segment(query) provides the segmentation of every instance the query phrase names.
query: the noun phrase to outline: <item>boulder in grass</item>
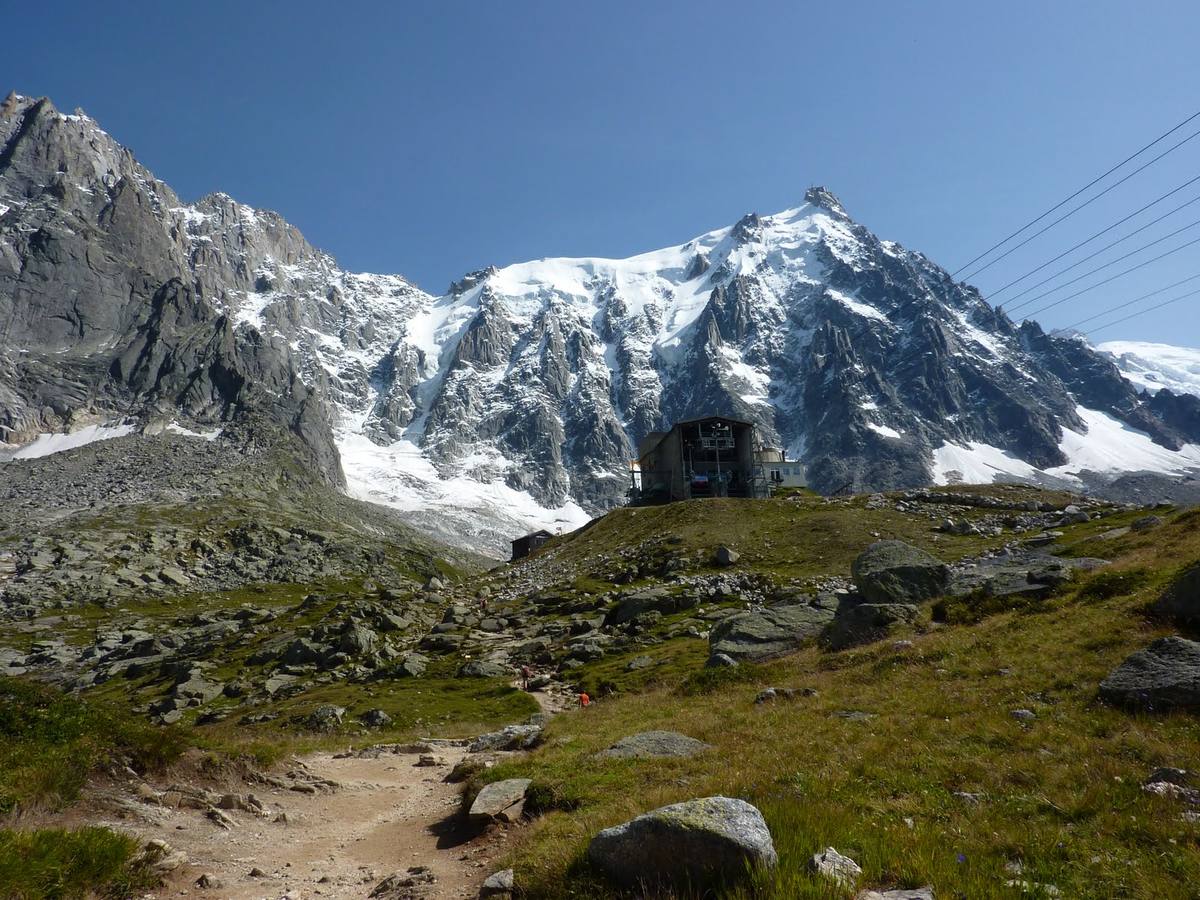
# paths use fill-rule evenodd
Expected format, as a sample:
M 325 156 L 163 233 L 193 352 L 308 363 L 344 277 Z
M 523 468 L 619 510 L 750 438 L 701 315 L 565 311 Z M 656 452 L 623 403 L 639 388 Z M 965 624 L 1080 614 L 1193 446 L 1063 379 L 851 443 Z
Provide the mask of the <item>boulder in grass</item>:
M 1101 682 L 1099 692 L 1102 699 L 1112 704 L 1140 710 L 1195 709 L 1200 707 L 1200 643 L 1177 636 L 1159 638 L 1144 649 L 1130 655 Z
M 775 867 L 777 855 L 765 821 L 757 808 L 742 800 L 717 796 L 692 800 L 656 809 L 617 826 L 603 830 L 592 839 L 587 852 L 590 863 L 614 882 L 627 887 L 653 888 L 664 885 L 674 885 L 691 890 L 699 890 L 744 877 L 749 866 Z
M 485 785 L 476 796 L 468 812 L 468 820 L 476 824 L 489 824 L 493 822 L 514 822 L 520 818 L 524 810 L 525 794 L 532 780 L 519 778 L 495 782 Z
M 713 656 L 724 655 L 736 661 L 765 659 L 789 653 L 797 649 L 806 641 L 817 637 L 834 617 L 833 609 L 822 606 L 800 604 L 739 613 L 728 617 L 714 626 L 710 633 L 710 651 Z
M 479 897 L 484 898 L 506 898 L 512 895 L 515 884 L 514 870 L 510 868 L 496 872 L 487 878 L 481 888 Z
M 1196 561 L 1184 569 L 1167 588 L 1156 603 L 1154 609 L 1158 615 L 1181 624 L 1190 625 L 1200 624 L 1200 561 Z
M 855 900 L 935 900 L 935 895 L 932 887 L 923 887 L 910 889 L 872 890 L 864 890 L 855 895 Z
M 879 604 L 897 603 L 902 604 L 915 604 L 941 596 L 949 586 L 950 572 L 946 565 L 924 551 L 900 541 L 886 540 L 873 543 L 854 560 L 851 570 L 853 580 L 859 592 L 867 602 Z
M 840 853 L 835 848 L 829 847 L 823 851 L 813 855 L 810 861 L 810 868 L 819 875 L 826 879 L 844 887 L 849 887 L 854 885 L 862 874 L 862 869 L 854 860 Z
M 623 738 L 603 752 L 603 756 L 614 758 L 653 758 L 690 757 L 712 748 L 710 745 L 691 737 L 676 732 L 657 730 L 631 735 Z
M 720 545 L 717 549 L 714 556 L 716 564 L 721 567 L 728 567 L 737 563 L 740 558 L 740 553 L 733 549 L 724 545 Z

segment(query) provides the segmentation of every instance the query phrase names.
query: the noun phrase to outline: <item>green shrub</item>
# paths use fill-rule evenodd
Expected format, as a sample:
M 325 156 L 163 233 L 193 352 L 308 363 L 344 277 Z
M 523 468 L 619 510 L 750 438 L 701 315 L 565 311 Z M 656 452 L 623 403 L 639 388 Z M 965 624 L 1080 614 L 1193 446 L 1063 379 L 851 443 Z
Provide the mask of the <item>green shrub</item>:
M 1101 570 L 1093 574 L 1082 584 L 1077 593 L 1077 599 L 1094 602 L 1131 594 L 1148 583 L 1152 574 L 1145 568 L 1135 568 L 1119 571 Z
M 181 730 L 158 727 L 115 707 L 82 700 L 48 686 L 11 678 L 0 678 L 0 811 L 10 811 L 22 804 L 42 803 L 57 807 L 73 802 L 90 774 L 105 765 L 120 764 L 142 773 L 160 770 L 179 756 L 186 744 Z
M 156 879 L 137 862 L 138 843 L 133 838 L 101 827 L 85 827 L 77 829 L 0 830 L 0 896 L 14 900 L 40 900 L 46 898 L 125 897 L 137 895 L 152 887 Z

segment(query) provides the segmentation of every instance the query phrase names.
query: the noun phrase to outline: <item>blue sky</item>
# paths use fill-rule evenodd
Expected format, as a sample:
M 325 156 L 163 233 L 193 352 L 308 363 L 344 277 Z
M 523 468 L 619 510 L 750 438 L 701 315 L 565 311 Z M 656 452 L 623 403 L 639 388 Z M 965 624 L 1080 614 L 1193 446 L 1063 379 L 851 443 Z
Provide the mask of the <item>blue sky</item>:
M 768 213 L 797 204 L 810 183 L 829 186 L 857 220 L 953 269 L 1200 107 L 1200 68 L 1194 55 L 1200 8 L 1189 2 L 1020 2 L 994 3 L 606 2 L 272 3 L 29 3 L 0 0 L 0 20 L 13 28 L 0 56 L 0 90 L 50 96 L 65 111 L 81 106 L 187 200 L 220 189 L 247 203 L 277 210 L 351 269 L 403 273 L 434 293 L 471 268 L 559 254 L 621 256 L 683 241 L 753 211 Z M 976 279 L 983 289 L 995 288 L 1200 172 L 1200 137 Z M 1048 326 L 1061 326 L 1200 271 L 1200 244 L 1043 314 Z M 1199 296 L 1095 335 L 1200 345 Z M 1200 218 L 1199 202 L 1121 246 L 1130 249 Z M 1166 203 L 1114 233 L 1115 237 L 1178 204 Z M 1168 249 L 1200 234 L 1200 226 L 1158 247 Z M 1173 199 L 1200 197 L 1200 182 Z

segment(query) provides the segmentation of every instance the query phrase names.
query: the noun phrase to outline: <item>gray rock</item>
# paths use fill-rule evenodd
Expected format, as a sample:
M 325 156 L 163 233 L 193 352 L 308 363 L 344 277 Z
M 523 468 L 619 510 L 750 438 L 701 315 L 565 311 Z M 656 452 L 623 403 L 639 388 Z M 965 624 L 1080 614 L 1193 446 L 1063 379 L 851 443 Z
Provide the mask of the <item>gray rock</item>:
M 376 728 L 383 727 L 392 724 L 393 719 L 386 711 L 377 708 L 366 711 L 359 717 L 365 726 Z
M 805 605 L 795 605 L 741 613 L 725 619 L 714 626 L 710 633 L 710 653 L 724 655 L 736 661 L 764 659 L 792 652 L 808 640 L 817 637 L 834 618 L 834 610 L 825 607 Z
M 479 735 L 468 747 L 468 753 L 476 753 L 506 750 L 529 749 L 537 745 L 541 738 L 543 730 L 541 724 L 512 724 L 499 731 Z
M 614 758 L 645 758 L 690 757 L 710 749 L 711 745 L 677 732 L 656 730 L 628 736 L 621 739 L 604 751 L 601 755 Z
M 935 900 L 935 895 L 932 887 L 921 887 L 923 888 L 880 890 L 863 890 L 855 895 L 855 900 Z
M 843 601 L 839 606 L 833 621 L 822 635 L 822 642 L 831 649 L 836 650 L 884 639 L 895 625 L 915 623 L 919 615 L 919 609 L 916 605 L 904 603 L 877 603 L 861 602 L 859 597 L 851 597 Z
M 664 883 L 702 890 L 709 884 L 744 877 L 748 865 L 773 868 L 778 862 L 770 832 L 759 810 L 745 801 L 717 796 L 688 801 L 660 808 L 598 833 L 588 847 L 587 856 L 592 865 L 618 884 L 646 889 Z
M 272 696 L 294 686 L 299 680 L 297 676 L 283 673 L 276 673 L 267 678 L 262 687 L 268 696 Z
M 737 660 L 725 653 L 717 652 L 710 655 L 706 661 L 705 668 L 730 668 L 735 667 L 739 664 Z
M 634 671 L 650 667 L 654 665 L 654 660 L 651 656 L 642 655 L 633 658 L 625 666 L 626 671 Z
M 510 868 L 496 872 L 488 877 L 482 885 L 479 897 L 484 898 L 496 897 L 501 898 L 511 895 L 514 889 L 515 882 L 514 877 L 514 870 Z
M 843 855 L 830 846 L 823 851 L 813 855 L 810 861 L 810 868 L 819 875 L 843 887 L 849 887 L 854 885 L 862 874 L 862 868 L 852 859 Z
M 489 783 L 483 787 L 473 801 L 468 812 L 468 820 L 477 824 L 487 824 L 494 821 L 513 822 L 518 820 L 523 812 L 526 791 L 531 783 L 531 779 L 519 778 Z
M 1192 625 L 1200 623 L 1200 560 L 1184 568 L 1173 580 L 1155 604 L 1154 609 L 1158 615 L 1178 623 Z
M 306 727 L 318 731 L 327 731 L 335 729 L 341 725 L 346 709 L 332 704 L 320 704 L 305 719 Z
M 625 624 L 649 612 L 668 614 L 694 607 L 697 601 L 695 595 L 671 593 L 663 587 L 645 589 L 628 593 L 622 596 L 604 618 L 604 625 L 613 626 Z
M 1146 648 L 1132 654 L 1102 681 L 1099 690 L 1101 698 L 1110 703 L 1135 709 L 1158 710 L 1200 707 L 1200 644 L 1177 636 L 1160 638 Z
M 1146 531 L 1161 526 L 1164 520 L 1159 516 L 1150 514 L 1139 518 L 1133 521 L 1130 526 L 1133 531 L 1138 532 Z
M 459 668 L 457 677 L 492 678 L 504 677 L 512 673 L 510 667 L 497 661 L 484 659 L 476 659 L 469 661 Z
M 1182 787 L 1191 787 L 1195 779 L 1192 773 L 1187 770 L 1170 767 L 1161 767 L 1152 771 L 1142 784 L 1147 785 L 1159 783 L 1167 783 Z
M 428 658 L 418 653 L 412 652 L 405 655 L 397 666 L 398 673 L 404 676 L 417 678 L 421 677 L 425 674 L 428 663 Z
M 737 551 L 724 545 L 720 545 L 717 549 L 714 556 L 715 561 L 718 566 L 727 567 L 734 565 L 739 561 L 741 555 Z
M 950 574 L 947 566 L 924 551 L 900 541 L 886 540 L 872 544 L 854 560 L 851 571 L 854 582 L 858 590 L 868 602 L 882 604 L 892 603 L 915 604 L 941 596 L 949 585 Z

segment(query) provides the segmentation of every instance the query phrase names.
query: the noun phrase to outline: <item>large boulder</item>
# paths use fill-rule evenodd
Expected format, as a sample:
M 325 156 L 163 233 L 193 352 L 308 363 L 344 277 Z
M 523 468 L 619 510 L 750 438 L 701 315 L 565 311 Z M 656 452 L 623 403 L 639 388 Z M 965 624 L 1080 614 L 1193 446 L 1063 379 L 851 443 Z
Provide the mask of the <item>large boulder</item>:
M 488 678 L 504 677 L 512 673 L 510 668 L 500 661 L 485 659 L 475 659 L 467 662 L 458 669 L 457 677 Z
M 867 602 L 882 604 L 892 603 L 915 604 L 941 596 L 949 586 L 950 572 L 946 565 L 924 551 L 900 541 L 887 540 L 873 543 L 853 561 L 851 571 L 855 585 Z
M 1176 636 L 1158 639 L 1146 648 L 1132 654 L 1103 680 L 1099 689 L 1101 698 L 1110 703 L 1137 709 L 1153 710 L 1200 707 L 1200 643 Z
M 712 655 L 722 654 L 736 661 L 765 659 L 794 651 L 807 640 L 818 636 L 833 619 L 835 611 L 830 607 L 810 605 L 793 605 L 740 613 L 726 618 L 713 627 L 710 634 L 710 650 Z
M 650 887 L 665 883 L 700 891 L 710 885 L 744 876 L 748 865 L 775 867 L 777 856 L 767 824 L 758 809 L 742 800 L 716 796 L 670 805 L 639 816 L 621 825 L 603 830 L 593 838 L 586 853 L 591 864 L 615 882 L 628 887 Z
M 855 602 L 859 597 L 845 600 L 839 607 L 833 621 L 822 636 L 823 645 L 835 650 L 880 640 L 887 636 L 894 625 L 901 624 L 912 624 L 919 616 L 919 607 L 913 604 L 891 603 L 873 603 Z
M 468 812 L 468 820 L 476 824 L 488 824 L 495 821 L 514 822 L 518 820 L 523 812 L 526 791 L 531 783 L 530 779 L 518 778 L 495 782 L 485 785 L 476 796 Z
M 1155 610 L 1158 614 L 1181 624 L 1200 625 L 1200 559 L 1185 568 L 1174 580 L 1155 604 Z
M 320 704 L 305 718 L 305 725 L 310 729 L 316 731 L 330 731 L 339 727 L 342 723 L 346 708 L 330 704 Z
M 486 733 L 479 736 L 468 746 L 468 753 L 476 753 L 509 750 L 529 750 L 540 742 L 543 730 L 541 725 L 533 723 L 509 725 L 497 732 Z
M 676 732 L 656 730 L 626 736 L 601 753 L 603 756 L 615 758 L 646 758 L 689 757 L 712 748 L 710 745 L 691 737 Z

